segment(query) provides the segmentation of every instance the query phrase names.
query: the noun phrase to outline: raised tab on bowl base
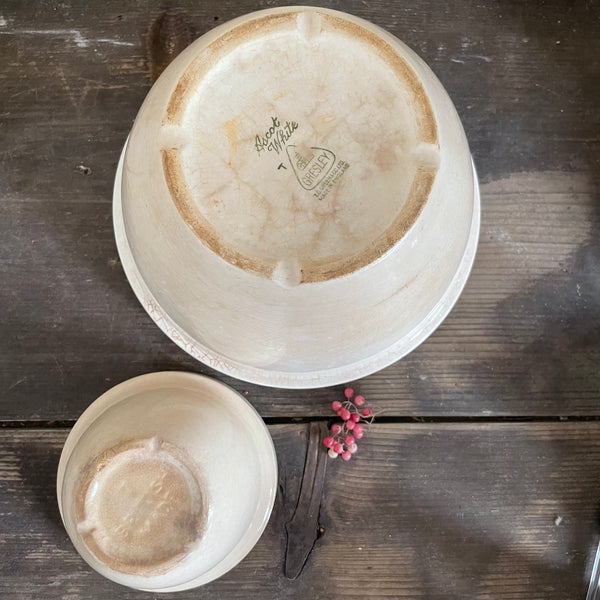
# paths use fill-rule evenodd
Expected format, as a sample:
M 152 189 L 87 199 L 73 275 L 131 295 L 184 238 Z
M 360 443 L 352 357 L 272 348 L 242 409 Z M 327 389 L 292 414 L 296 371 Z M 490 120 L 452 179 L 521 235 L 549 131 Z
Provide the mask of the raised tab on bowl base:
M 171 196 L 182 218 L 202 242 L 227 262 L 247 271 L 271 279 L 284 286 L 329 280 L 354 272 L 378 259 L 395 245 L 414 224 L 427 201 L 440 162 L 436 119 L 421 82 L 407 62 L 384 38 L 356 23 L 317 9 L 292 9 L 288 12 L 259 16 L 226 30 L 195 56 L 176 84 L 163 117 L 160 141 L 164 176 Z

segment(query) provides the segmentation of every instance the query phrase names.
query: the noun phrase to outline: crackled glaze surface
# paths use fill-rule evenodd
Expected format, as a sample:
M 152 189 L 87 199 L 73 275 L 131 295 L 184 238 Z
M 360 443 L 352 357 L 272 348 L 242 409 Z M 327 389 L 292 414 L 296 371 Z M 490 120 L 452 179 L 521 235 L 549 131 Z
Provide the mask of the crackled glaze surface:
M 322 8 L 284 7 L 251 14 L 217 27 L 188 47 L 161 75 L 138 113 L 115 185 L 114 219 L 118 247 L 128 276 L 144 307 L 158 307 L 155 318 L 174 340 L 219 369 L 250 381 L 295 387 L 324 386 L 368 373 L 406 354 L 435 329 L 457 298 L 471 266 L 479 228 L 478 197 L 468 145 L 455 109 L 439 81 L 423 61 L 399 40 L 368 22 L 349 15 Z
M 106 564 L 117 571 L 145 575 L 159 574 L 170 570 L 189 552 L 200 538 L 206 525 L 208 501 L 200 471 L 184 450 L 154 437 L 149 439 L 133 440 L 110 447 L 91 461 L 84 470 L 77 496 L 78 530 L 90 550 Z
M 237 26 L 199 52 L 183 74 L 169 101 L 160 138 L 164 172 L 173 200 L 184 219 L 200 239 L 229 263 L 287 285 L 331 279 L 365 266 L 390 249 L 414 223 L 428 197 L 439 162 L 437 125 L 420 81 L 408 64 L 386 41 L 365 28 L 332 15 L 303 11 L 265 16 Z
M 74 426 L 62 452 L 57 479 L 58 502 L 65 527 L 79 553 L 98 572 L 116 582 L 138 589 L 165 591 L 190 588 L 214 579 L 232 568 L 254 546 L 265 526 L 273 506 L 277 477 L 276 457 L 265 425 L 253 408 L 234 391 L 214 380 L 191 373 L 159 372 L 133 378 L 112 388 L 91 404 Z

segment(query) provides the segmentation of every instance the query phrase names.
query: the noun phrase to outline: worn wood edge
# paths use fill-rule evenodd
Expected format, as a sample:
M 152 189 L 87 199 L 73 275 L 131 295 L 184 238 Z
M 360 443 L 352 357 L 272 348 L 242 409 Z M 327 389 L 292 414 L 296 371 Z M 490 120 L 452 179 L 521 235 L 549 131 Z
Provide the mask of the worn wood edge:
M 318 521 L 328 458 L 322 443 L 328 429 L 324 422 L 312 422 L 309 426 L 309 433 L 305 464 L 298 501 L 293 517 L 286 524 L 286 548 L 284 566 L 285 576 L 289 579 L 297 579 L 300 575 L 319 536 L 319 525 Z
M 577 600 L 585 580 L 586 556 L 591 547 L 599 487 L 593 475 L 600 472 L 600 424 L 590 423 L 381 424 L 372 426 L 361 441 L 359 452 L 349 463 L 329 462 L 323 518 L 327 528 L 297 581 L 284 580 L 283 565 L 285 550 L 282 535 L 285 524 L 280 502 L 264 541 L 234 570 L 208 586 L 172 598 L 206 597 L 280 599 L 287 598 L 434 598 L 444 590 L 453 598 L 529 600 Z M 0 431 L 0 503 L 21 498 L 0 534 L 13 558 L 1 566 L 0 592 L 11 594 L 18 587 L 26 593 L 19 600 L 42 594 L 45 600 L 96 598 L 141 598 L 140 593 L 113 585 L 85 567 L 64 536 L 60 525 L 49 523 L 44 505 L 52 503 L 52 473 L 30 472 L 21 477 L 22 469 L 46 467 L 60 448 L 68 429 Z M 297 466 L 306 446 L 309 424 L 281 424 L 269 426 L 278 448 Z M 540 584 L 544 584 L 544 596 L 535 594 Z M 21 515 L 29 515 L 33 522 L 23 522 Z M 443 581 L 431 576 L 432 570 L 442 576 Z M 543 485 L 552 494 L 544 496 Z

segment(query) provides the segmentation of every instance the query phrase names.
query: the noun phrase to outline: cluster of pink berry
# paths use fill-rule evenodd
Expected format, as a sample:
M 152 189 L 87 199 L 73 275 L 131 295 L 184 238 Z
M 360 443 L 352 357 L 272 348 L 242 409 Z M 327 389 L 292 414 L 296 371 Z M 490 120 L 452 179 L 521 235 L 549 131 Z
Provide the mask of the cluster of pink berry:
M 346 388 L 344 392 L 346 400 L 342 402 L 336 401 L 332 402 L 332 408 L 344 423 L 336 423 L 332 425 L 330 430 L 332 435 L 324 438 L 323 443 L 328 449 L 328 457 L 335 458 L 339 455 L 347 462 L 357 450 L 356 441 L 362 438 L 365 433 L 361 422 L 372 423 L 373 415 L 371 408 L 364 407 L 365 401 L 364 397 L 360 395 L 354 396 L 353 388 Z

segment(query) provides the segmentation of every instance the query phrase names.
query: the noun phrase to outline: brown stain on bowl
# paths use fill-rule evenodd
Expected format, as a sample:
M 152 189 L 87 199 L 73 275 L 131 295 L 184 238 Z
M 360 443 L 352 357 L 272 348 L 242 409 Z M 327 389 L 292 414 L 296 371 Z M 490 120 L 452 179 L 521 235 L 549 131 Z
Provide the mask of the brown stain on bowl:
M 88 549 L 105 565 L 118 572 L 148 577 L 166 574 L 186 557 L 205 531 L 208 511 L 207 497 L 197 466 L 182 449 L 172 444 L 152 438 L 125 440 L 109 448 L 93 459 L 82 469 L 75 499 L 75 512 L 81 537 Z M 181 464 L 194 481 L 201 497 L 195 500 L 185 476 L 167 459 L 147 448 L 153 443 Z M 104 490 L 98 482 L 105 470 L 123 458 L 125 452 L 131 454 L 137 451 L 146 454 L 122 461 L 117 467 L 116 473 L 108 474 L 109 489 Z
M 227 121 L 223 124 L 228 140 L 229 140 L 232 154 L 236 154 L 238 150 L 239 144 L 238 140 L 241 127 L 241 117 L 237 116 Z
M 214 228 L 196 207 L 187 187 L 178 149 L 161 149 L 163 169 L 167 184 L 176 207 L 187 224 L 201 241 L 214 252 L 231 264 L 250 272 L 266 277 L 270 277 L 276 264 L 274 261 L 259 260 L 241 253 L 228 244 L 224 243 Z
M 301 283 L 316 283 L 344 276 L 368 265 L 382 256 L 401 240 L 420 215 L 429 197 L 438 167 L 420 165 L 417 169 L 407 198 L 400 212 L 383 234 L 353 256 L 334 256 L 321 260 L 301 260 L 300 265 Z M 303 11 L 291 11 L 256 18 L 226 31 L 195 58 L 180 79 L 169 101 L 163 123 L 179 125 L 182 121 L 187 103 L 196 85 L 215 64 L 240 44 L 260 37 L 271 31 L 296 29 L 296 17 Z M 164 175 L 174 203 L 185 222 L 205 245 L 226 261 L 244 270 L 263 277 L 272 277 L 277 261 L 245 255 L 237 250 L 220 236 L 208 220 L 200 213 L 189 192 L 182 167 L 178 148 L 161 149 Z M 417 121 L 420 142 L 439 147 L 437 125 L 430 102 L 418 77 L 409 65 L 385 39 L 358 24 L 327 13 L 318 13 L 321 19 L 321 31 L 332 30 L 368 46 L 388 65 L 409 90 Z M 238 125 L 235 118 L 223 124 L 233 152 L 237 152 L 238 136 Z
M 225 55 L 239 44 L 250 41 L 271 31 L 284 28 L 291 29 L 295 27 L 295 12 L 265 16 L 244 23 L 226 31 L 207 47 L 205 51 L 193 60 L 180 79 L 171 97 L 167 107 L 165 124 L 171 124 L 176 125 L 180 124 L 189 98 L 193 92 L 195 84 Z
M 353 272 L 380 258 L 400 240 L 412 226 L 424 208 L 425 203 L 423 199 L 428 197 L 437 172 L 433 169 L 419 167 L 407 199 L 401 211 L 392 224 L 382 235 L 359 254 L 348 257 L 340 257 L 336 260 L 318 261 L 304 263 L 302 283 L 313 283 L 339 277 Z
M 331 15 L 325 15 L 325 20 L 331 22 L 336 30 L 346 33 L 351 39 L 362 41 L 375 50 L 380 57 L 388 64 L 397 75 L 399 79 L 407 85 L 412 95 L 418 117 L 418 122 L 422 141 L 428 144 L 438 145 L 438 141 L 436 121 L 429 100 L 419 79 L 405 59 L 398 55 L 389 43 L 371 31 L 353 22 Z

